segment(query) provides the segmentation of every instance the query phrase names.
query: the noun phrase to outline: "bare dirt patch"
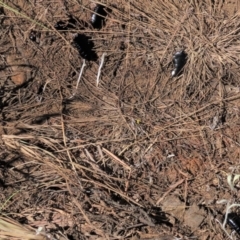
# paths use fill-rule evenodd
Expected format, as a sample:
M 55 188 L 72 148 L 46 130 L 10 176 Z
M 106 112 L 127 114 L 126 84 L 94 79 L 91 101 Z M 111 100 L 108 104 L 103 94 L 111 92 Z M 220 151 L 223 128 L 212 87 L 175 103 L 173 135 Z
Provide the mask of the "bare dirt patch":
M 227 239 L 227 235 L 221 228 L 227 201 L 237 202 L 239 196 L 237 180 L 232 191 L 227 182 L 228 174 L 239 174 L 239 144 L 240 90 L 239 86 L 240 26 L 239 3 L 235 1 L 166 1 L 102 1 L 107 14 L 103 25 L 95 29 L 90 22 L 96 3 L 88 1 L 39 1 L 10 1 L 1 3 L 0 19 L 1 23 L 1 58 L 0 85 L 1 121 L 0 168 L 1 204 L 0 235 L 8 239 L 23 239 L 27 230 L 29 234 L 25 239 L 31 239 L 37 229 L 40 239 Z M 177 77 L 170 76 L 173 69 L 172 59 L 175 53 L 182 50 L 187 53 L 187 60 L 182 74 Z M 77 81 L 84 57 L 90 52 L 84 49 L 81 41 L 90 41 L 83 46 L 91 46 L 96 56 L 88 59 L 78 86 Z M 96 81 L 103 54 L 105 56 L 98 86 Z M 77 35 L 82 37 L 77 46 L 73 42 Z M 23 235 L 12 234 L 21 228 Z M 226 227 L 226 231 L 230 234 L 232 230 Z M 233 234 L 232 239 L 238 239 L 237 235 Z

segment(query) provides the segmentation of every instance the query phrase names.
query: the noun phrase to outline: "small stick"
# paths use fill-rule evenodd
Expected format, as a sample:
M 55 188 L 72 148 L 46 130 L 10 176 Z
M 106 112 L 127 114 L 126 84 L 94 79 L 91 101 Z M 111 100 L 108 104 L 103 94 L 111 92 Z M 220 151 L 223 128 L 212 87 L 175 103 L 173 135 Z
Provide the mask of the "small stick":
M 123 161 L 121 160 L 115 155 L 111 152 L 106 149 L 107 148 L 102 148 L 102 151 L 105 153 L 114 160 L 120 164 L 125 168 L 130 171 L 131 171 L 131 167 Z
M 184 182 L 184 179 L 180 179 L 179 181 L 174 184 L 170 185 L 169 189 L 165 192 L 161 198 L 160 197 L 156 203 L 156 205 L 159 205 L 162 200 L 174 189 L 183 182 Z
M 104 59 L 106 55 L 105 51 L 102 56 L 98 71 L 96 82 L 96 85 L 98 88 L 101 73 L 101 69 L 102 69 L 104 63 Z
M 84 58 L 83 60 L 83 64 L 81 68 L 77 82 L 75 89 L 73 93 L 69 98 L 70 99 L 72 99 L 75 95 L 77 91 L 78 86 L 83 73 L 84 67 L 86 66 L 86 62 Z
M 42 92 L 40 96 L 37 96 L 37 101 L 40 102 L 42 101 L 43 95 L 44 92 L 48 83 L 52 81 L 51 80 L 47 80 L 43 87 Z

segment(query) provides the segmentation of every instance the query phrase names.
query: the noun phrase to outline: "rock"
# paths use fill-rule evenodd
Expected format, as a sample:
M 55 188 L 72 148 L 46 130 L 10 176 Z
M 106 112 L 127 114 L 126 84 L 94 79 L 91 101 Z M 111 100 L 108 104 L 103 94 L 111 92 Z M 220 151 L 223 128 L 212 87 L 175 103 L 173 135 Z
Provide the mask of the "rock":
M 192 231 L 196 230 L 200 225 L 206 216 L 204 215 L 206 215 L 204 211 L 205 210 L 200 209 L 196 204 L 191 205 L 193 206 L 188 207 L 190 208 L 185 212 L 184 219 L 184 223 L 190 227 Z
M 169 214 L 175 218 L 182 221 L 184 213 L 185 209 L 185 205 L 184 202 L 180 201 L 180 199 L 176 196 L 172 195 L 168 195 L 163 201 L 161 206 L 163 211 Z
M 22 56 L 19 54 L 11 54 L 13 55 L 8 55 L 6 61 L 7 59 L 8 66 L 11 70 L 10 77 L 11 75 L 11 81 L 12 79 L 13 83 L 19 86 L 23 84 L 31 78 L 31 70 L 30 66 L 27 61 L 28 60 L 24 60 Z
M 14 75 L 11 76 L 11 80 L 18 86 L 19 86 L 26 82 L 27 81 L 27 77 L 25 72 L 15 72 Z

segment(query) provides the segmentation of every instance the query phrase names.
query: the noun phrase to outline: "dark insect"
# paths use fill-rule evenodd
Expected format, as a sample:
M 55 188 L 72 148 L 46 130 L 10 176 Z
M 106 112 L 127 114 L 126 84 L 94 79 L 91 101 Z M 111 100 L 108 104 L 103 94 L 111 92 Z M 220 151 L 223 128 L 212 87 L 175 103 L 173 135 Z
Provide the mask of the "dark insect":
M 33 30 L 30 32 L 29 39 L 34 42 L 35 42 L 37 38 L 37 32 Z
M 37 95 L 41 95 L 43 93 L 44 85 L 40 85 L 37 91 Z
M 89 61 L 96 61 L 98 57 L 97 56 L 97 55 L 93 49 L 94 48 L 94 44 L 91 40 L 91 38 L 83 34 L 78 34 L 74 37 L 73 42 L 73 46 L 76 47 L 81 57 Z
M 227 221 L 228 225 L 240 235 L 240 216 L 236 215 L 238 214 L 233 213 L 229 213 L 228 216 Z
M 54 26 L 55 29 L 57 30 L 64 31 L 74 29 L 77 22 L 76 19 L 75 19 L 71 16 L 68 17 L 70 18 L 66 21 L 63 21 L 61 20 L 57 22 Z
M 105 22 L 105 17 L 107 16 L 107 12 L 105 11 L 105 7 L 103 5 L 97 4 L 96 8 L 95 6 L 94 12 L 91 18 L 91 23 L 93 27 L 93 28 L 97 29 L 101 29 L 104 26 Z
M 180 51 L 176 52 L 173 58 L 174 70 L 172 72 L 172 77 L 176 77 L 180 75 L 182 72 L 183 68 L 186 63 L 187 59 L 187 54 L 183 51 Z

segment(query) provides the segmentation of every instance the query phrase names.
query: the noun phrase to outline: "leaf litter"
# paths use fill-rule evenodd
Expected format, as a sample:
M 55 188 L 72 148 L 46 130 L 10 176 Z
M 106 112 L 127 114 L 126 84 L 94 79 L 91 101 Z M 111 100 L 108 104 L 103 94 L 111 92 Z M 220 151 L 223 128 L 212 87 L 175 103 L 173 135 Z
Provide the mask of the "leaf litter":
M 216 203 L 222 200 L 239 200 L 239 193 L 230 189 L 238 189 L 237 178 L 226 180 L 239 173 L 239 75 L 240 17 L 237 11 L 238 6 L 220 1 L 158 1 L 130 1 L 118 0 L 113 3 L 106 1 L 97 2 L 83 1 L 12 1 L 1 2 L 1 76 L 1 146 L 0 176 L 1 194 L 1 221 L 6 228 L 0 228 L 0 235 L 12 239 L 32 239 L 32 233 L 38 239 L 223 239 L 230 236 L 236 239 L 227 226 L 225 232 L 217 222 L 219 215 L 224 215 L 224 206 Z M 81 54 L 90 53 L 78 42 L 78 50 L 71 44 L 75 36 L 86 36 L 85 47 L 91 44 L 91 53 L 96 53 L 93 62 L 88 57 L 81 79 L 77 82 L 82 64 Z M 171 73 L 173 69 L 172 58 L 175 53 L 184 49 L 187 60 L 179 75 L 172 79 Z M 90 23 L 97 4 L 104 6 L 105 11 L 100 28 L 93 28 Z M 104 65 L 100 57 L 104 55 Z M 37 33 L 36 38 L 31 33 Z

